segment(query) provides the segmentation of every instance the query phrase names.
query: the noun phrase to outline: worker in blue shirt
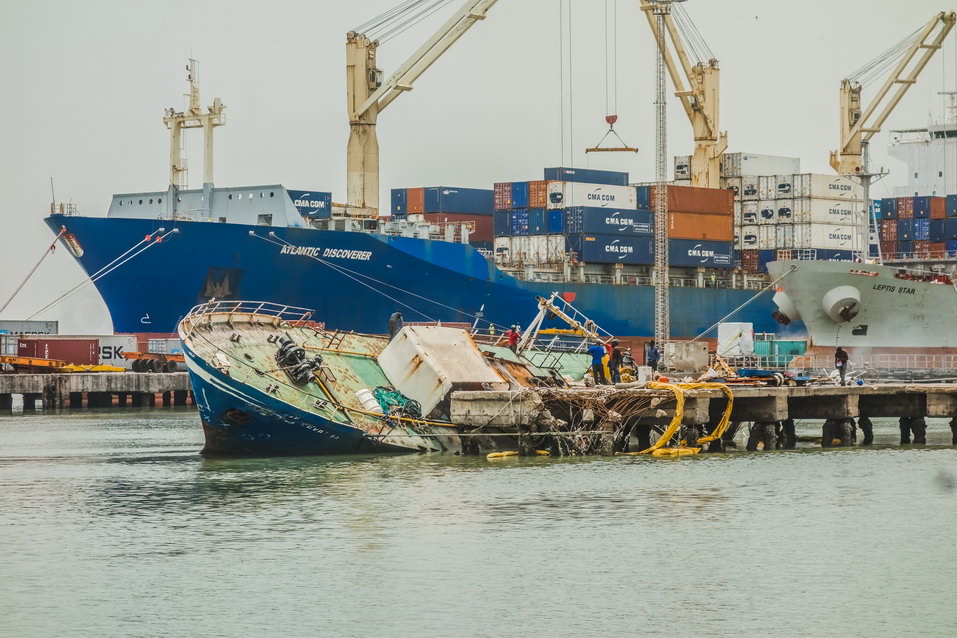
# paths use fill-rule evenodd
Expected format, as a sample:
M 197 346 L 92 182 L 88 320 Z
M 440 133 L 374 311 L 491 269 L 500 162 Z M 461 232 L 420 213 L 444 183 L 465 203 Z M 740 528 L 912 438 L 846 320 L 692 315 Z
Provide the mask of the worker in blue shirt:
M 656 344 L 652 342 L 650 347 L 647 352 L 646 357 L 646 362 L 652 369 L 654 373 L 657 373 L 658 367 L 661 357 L 660 352 Z
M 588 352 L 592 355 L 592 368 L 594 380 L 596 385 L 607 385 L 608 382 L 604 374 L 603 363 L 603 358 L 606 354 L 606 348 L 599 343 L 595 343 L 588 348 Z

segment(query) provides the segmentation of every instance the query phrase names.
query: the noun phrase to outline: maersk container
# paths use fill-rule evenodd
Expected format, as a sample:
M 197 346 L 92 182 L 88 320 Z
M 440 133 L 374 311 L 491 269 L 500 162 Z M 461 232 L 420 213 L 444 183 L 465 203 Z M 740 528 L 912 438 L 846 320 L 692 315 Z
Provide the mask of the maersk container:
M 501 237 L 508 236 L 512 233 L 511 220 L 511 211 L 505 210 L 497 210 L 493 216 L 493 228 L 495 237 Z
M 628 235 L 640 234 L 647 235 L 653 233 L 653 225 L 654 215 L 651 211 L 612 209 L 589 207 L 573 207 L 565 210 L 565 234 Z
M 650 196 L 651 187 L 647 185 L 641 185 L 636 187 L 636 198 L 637 208 L 640 209 L 650 210 L 652 208 L 651 203 L 651 194 Z
M 957 217 L 957 195 L 950 194 L 946 196 L 946 217 Z
M 899 219 L 897 222 L 897 240 L 911 240 L 915 239 L 915 220 L 911 219 Z
M 861 211 L 861 204 L 851 201 L 803 197 L 799 197 L 792 200 L 792 219 L 794 223 L 844 224 L 849 225 L 853 224 Z
M 933 242 L 943 242 L 947 240 L 945 226 L 947 219 L 929 219 L 929 228 L 928 239 Z
M 617 263 L 641 265 L 649 265 L 653 263 L 653 242 L 651 237 L 635 235 L 602 235 L 582 234 L 567 236 L 569 249 L 577 254 L 580 261 L 587 263 Z
M 914 224 L 914 239 L 917 240 L 926 241 L 930 240 L 930 218 L 919 218 L 913 220 Z
M 515 210 L 511 211 L 511 234 L 514 236 L 527 236 L 529 233 L 529 209 L 524 209 L 520 210 Z
M 528 209 L 528 235 L 543 235 L 547 234 L 546 221 L 546 210 L 539 208 L 534 209 Z
M 740 249 L 747 250 L 759 249 L 759 232 L 761 227 L 756 225 L 746 225 L 741 228 L 739 236 L 740 240 Z
M 512 182 L 510 188 L 512 208 L 525 208 L 529 207 L 529 184 L 526 180 L 525 182 Z
M 332 211 L 332 196 L 331 192 L 320 192 L 286 189 L 294 205 L 302 216 L 312 219 L 327 219 L 331 217 Z
M 794 197 L 807 197 L 829 199 L 862 200 L 863 192 L 861 185 L 848 178 L 825 174 L 806 173 L 793 175 L 793 181 Z
M 836 249 L 853 249 L 855 240 L 853 230 L 847 227 L 825 224 L 794 224 L 794 248 L 799 249 L 819 248 Z
M 565 232 L 565 211 L 561 209 L 547 210 L 546 228 L 549 235 L 560 234 Z
M 391 189 L 391 212 L 392 216 L 405 216 L 407 213 L 407 190 L 403 188 L 404 189 Z
M 691 179 L 691 170 L 690 166 L 691 156 L 684 155 L 686 156 L 674 156 L 674 180 Z
M 566 167 L 544 168 L 544 180 L 548 181 L 571 182 L 590 184 L 596 184 L 616 186 L 628 186 L 628 173 L 624 172 Z
M 721 176 L 732 177 L 752 175 L 792 174 L 800 172 L 800 160 L 795 158 L 740 152 L 736 153 L 723 153 L 720 162 Z
M 930 218 L 930 196 L 918 196 L 913 198 L 913 206 L 914 218 Z
M 53 335 L 58 334 L 58 321 L 17 320 L 0 320 L 0 334 L 21 335 L 30 335 L 34 334 L 43 335 Z
M 727 268 L 733 267 L 733 246 L 731 242 L 727 242 L 680 239 L 671 239 L 669 243 L 669 265 L 677 267 L 694 267 Z
M 744 201 L 756 201 L 761 199 L 759 187 L 759 178 L 756 176 L 750 176 L 746 175 L 741 177 L 741 191 L 740 198 Z
M 493 190 L 487 189 L 464 188 L 441 186 L 425 188 L 424 199 L 424 213 L 448 213 L 481 214 L 491 215 L 494 208 L 494 197 Z
M 784 198 L 791 198 L 794 196 L 793 191 L 793 174 L 780 174 L 775 176 L 775 182 L 776 188 L 775 193 L 775 197 L 779 199 Z
M 595 207 L 619 209 L 637 209 L 637 198 L 636 189 L 632 187 L 589 183 L 563 182 L 548 182 L 548 203 L 547 208 L 552 209 L 575 207 Z
M 773 200 L 762 200 L 757 202 L 758 214 L 757 216 L 759 224 L 772 224 L 776 223 L 777 217 L 777 203 Z
M 881 198 L 881 219 L 897 219 L 897 202 L 896 198 Z M 954 216 L 957 216 L 956 212 Z

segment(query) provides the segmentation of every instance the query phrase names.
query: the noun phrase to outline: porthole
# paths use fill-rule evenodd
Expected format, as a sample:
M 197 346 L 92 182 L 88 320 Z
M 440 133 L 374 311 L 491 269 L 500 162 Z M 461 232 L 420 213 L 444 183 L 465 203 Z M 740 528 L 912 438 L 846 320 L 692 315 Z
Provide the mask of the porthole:
M 177 196 L 177 202 L 182 202 L 182 198 L 181 196 Z
M 143 200 L 141 198 L 139 201 L 139 205 L 142 205 L 143 204 Z
M 122 200 L 119 200 L 119 206 L 123 206 Z
M 153 198 L 149 199 L 149 204 L 153 204 L 153 199 L 151 199 Z
M 162 202 L 162 198 L 158 198 L 157 201 L 158 204 L 161 204 Z
M 260 198 L 264 198 L 264 193 L 262 192 L 260 192 L 259 195 Z
M 253 194 L 251 193 L 248 194 L 248 198 L 250 201 L 253 197 Z
M 269 196 L 272 198 L 273 196 L 274 198 L 274 192 L 270 192 Z
M 233 199 L 233 194 L 230 193 L 228 196 L 228 199 L 231 200 Z

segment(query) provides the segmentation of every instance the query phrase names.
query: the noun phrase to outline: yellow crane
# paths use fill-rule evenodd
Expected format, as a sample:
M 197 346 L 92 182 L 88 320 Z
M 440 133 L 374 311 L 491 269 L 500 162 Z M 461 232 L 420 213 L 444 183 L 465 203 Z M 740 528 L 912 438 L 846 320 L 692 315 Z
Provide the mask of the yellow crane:
M 840 94 L 840 148 L 830 152 L 830 164 L 839 174 L 852 176 L 866 173 L 864 155 L 868 141 L 877 133 L 936 52 L 941 49 L 944 40 L 954 26 L 957 15 L 953 12 L 942 12 L 937 14 L 921 28 L 874 60 L 841 81 Z M 899 56 L 899 60 L 867 108 L 862 110 L 861 90 L 863 85 L 860 79 L 874 73 L 878 73 Z
M 377 213 L 379 206 L 379 148 L 376 133 L 377 115 L 402 93 L 412 90 L 414 82 L 466 32 L 475 24 L 486 17 L 487 12 L 498 0 L 468 0 L 384 82 L 376 61 L 379 40 L 370 37 L 358 30 L 350 31 L 346 39 L 347 108 L 350 131 L 347 148 L 347 201 L 352 216 L 369 216 Z M 435 4 L 420 0 L 406 3 L 366 23 L 371 28 L 387 23 L 393 25 L 391 33 L 400 32 L 416 21 L 430 14 Z
M 727 133 L 719 131 L 719 100 L 720 72 L 718 60 L 714 58 L 685 14 L 678 14 L 680 24 L 676 24 L 675 13 L 668 11 L 663 13 L 664 30 L 659 33 L 656 5 L 662 4 L 661 0 L 640 0 L 640 5 L 662 54 L 666 68 L 675 88 L 675 93 L 691 123 L 695 143 L 690 165 L 693 186 L 713 188 L 720 188 L 720 159 L 727 147 Z M 693 64 L 688 53 L 689 48 L 697 49 L 708 57 Z

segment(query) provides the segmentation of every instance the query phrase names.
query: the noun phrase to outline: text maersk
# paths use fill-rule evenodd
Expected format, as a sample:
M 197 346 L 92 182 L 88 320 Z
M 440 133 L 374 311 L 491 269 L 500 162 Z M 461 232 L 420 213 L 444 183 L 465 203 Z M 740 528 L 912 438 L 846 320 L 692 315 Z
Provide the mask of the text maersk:
M 294 246 L 288 245 L 282 247 L 280 254 L 297 255 L 301 256 L 345 259 L 367 261 L 371 259 L 372 251 L 351 250 L 347 249 L 327 248 L 304 246 Z

